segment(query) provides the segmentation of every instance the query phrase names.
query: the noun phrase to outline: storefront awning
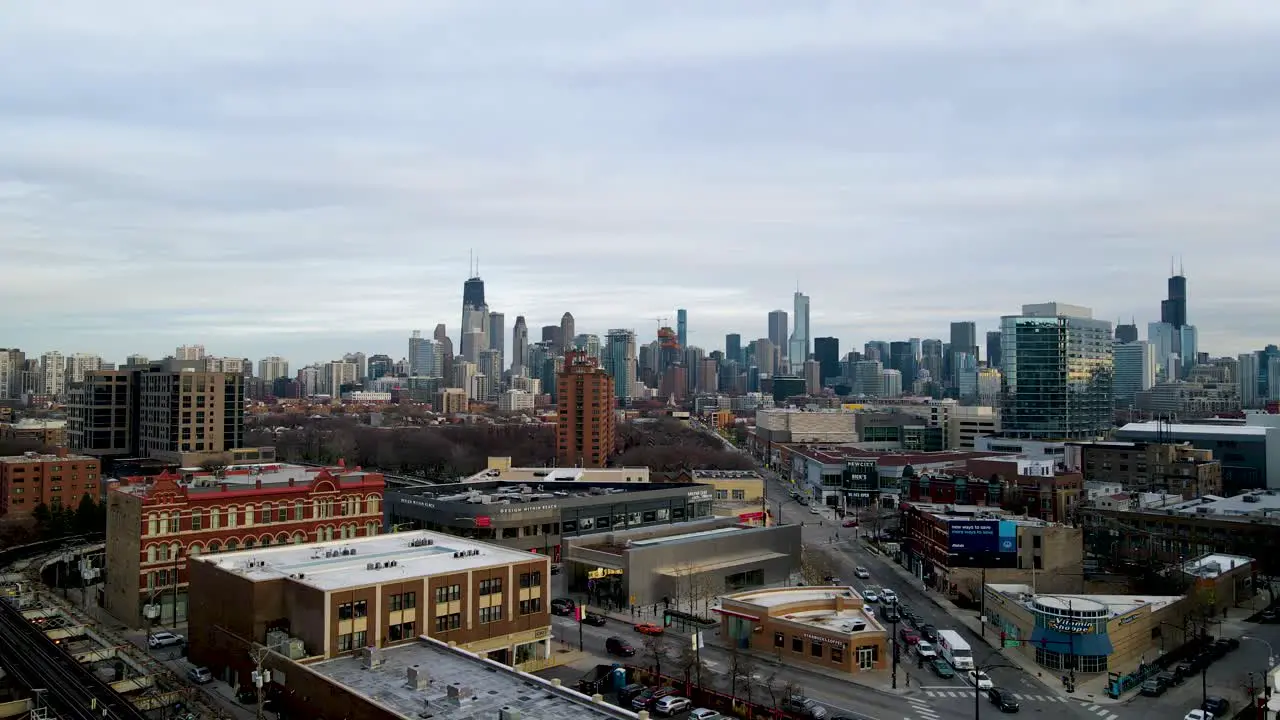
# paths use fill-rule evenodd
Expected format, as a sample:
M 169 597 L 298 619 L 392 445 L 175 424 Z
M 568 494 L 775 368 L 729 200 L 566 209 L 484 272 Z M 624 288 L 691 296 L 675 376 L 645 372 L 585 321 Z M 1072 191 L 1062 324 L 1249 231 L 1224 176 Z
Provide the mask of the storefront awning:
M 1046 651 L 1055 652 L 1065 655 L 1074 654 L 1078 656 L 1109 656 L 1113 651 L 1113 647 L 1108 635 L 1104 634 L 1084 634 L 1066 633 L 1042 627 L 1036 627 L 1033 632 L 1031 642 L 1035 647 L 1043 647 Z

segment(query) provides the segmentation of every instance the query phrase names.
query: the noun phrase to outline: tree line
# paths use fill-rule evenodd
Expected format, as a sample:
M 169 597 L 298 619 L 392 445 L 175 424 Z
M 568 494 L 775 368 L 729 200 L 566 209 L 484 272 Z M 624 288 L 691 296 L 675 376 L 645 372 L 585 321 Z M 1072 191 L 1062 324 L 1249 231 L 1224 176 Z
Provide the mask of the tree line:
M 546 467 L 555 465 L 555 427 L 546 423 L 386 427 L 365 426 L 352 417 L 299 418 L 268 415 L 253 421 L 246 437 L 246 446 L 275 446 L 278 458 L 284 461 L 332 464 L 341 459 L 349 466 L 357 465 L 390 473 L 444 481 L 467 476 L 485 469 L 489 457 L 510 457 L 515 466 Z M 726 450 L 715 440 L 671 419 L 646 422 L 629 422 L 618 425 L 615 464 L 621 466 L 645 466 L 655 471 L 676 472 L 685 469 L 750 469 L 750 462 L 737 453 Z

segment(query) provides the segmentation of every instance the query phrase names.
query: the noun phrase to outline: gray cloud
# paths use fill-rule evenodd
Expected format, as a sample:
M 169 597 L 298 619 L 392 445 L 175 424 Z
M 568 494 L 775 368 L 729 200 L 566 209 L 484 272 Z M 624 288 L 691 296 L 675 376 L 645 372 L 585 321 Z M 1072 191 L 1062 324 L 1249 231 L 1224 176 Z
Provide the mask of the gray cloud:
M 689 307 L 695 342 L 717 348 L 726 332 L 763 336 L 767 310 L 788 307 L 796 283 L 813 297 L 814 331 L 854 348 L 869 339 L 944 336 L 949 320 L 972 319 L 987 327 L 1025 302 L 1053 299 L 1093 306 L 1100 317 L 1154 319 L 1171 255 L 1184 257 L 1203 346 L 1235 353 L 1276 340 L 1272 315 L 1280 299 L 1266 271 L 1280 260 L 1277 226 L 1280 5 L 1262 2 L 847 2 L 728 0 L 692 3 L 309 1 L 188 5 L 131 0 L 104 9 L 95 3 L 29 3 L 7 9 L 1 44 L 0 114 L 0 346 L 160 354 L 179 342 L 204 342 L 213 352 L 254 356 L 282 351 L 300 362 L 357 348 L 401 355 L 408 330 L 456 324 L 468 249 L 478 253 L 492 306 L 541 326 L 570 309 L 584 331 L 633 326 L 645 336 L 677 306 Z

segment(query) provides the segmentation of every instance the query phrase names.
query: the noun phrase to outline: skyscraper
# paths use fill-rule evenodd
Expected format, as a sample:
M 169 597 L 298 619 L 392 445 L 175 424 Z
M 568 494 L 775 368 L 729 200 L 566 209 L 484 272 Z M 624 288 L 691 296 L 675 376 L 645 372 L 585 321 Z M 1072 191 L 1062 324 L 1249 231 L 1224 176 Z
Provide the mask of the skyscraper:
M 1195 363 L 1198 348 L 1196 327 L 1187 324 L 1187 284 L 1185 276 L 1179 271 L 1167 280 L 1167 298 L 1161 302 L 1161 322 L 1148 324 L 1148 339 L 1154 347 L 1158 362 L 1164 369 L 1164 377 L 1169 380 L 1185 376 Z
M 1119 343 L 1125 343 L 1138 341 L 1139 336 L 1136 324 L 1117 324 L 1115 328 L 1115 341 Z
M 957 387 L 956 364 L 953 359 L 957 353 L 967 353 L 978 359 L 978 349 L 976 339 L 976 322 L 951 322 L 950 327 L 950 346 L 948 355 L 946 359 L 946 369 L 948 373 L 948 385 L 953 388 Z
M 1156 383 L 1156 359 L 1151 344 L 1145 341 L 1119 342 L 1114 343 L 1114 375 L 1113 390 L 1116 407 L 1127 408 L 1134 404 L 1137 393 L 1147 391 Z
M 488 333 L 488 309 L 485 299 L 485 288 L 483 280 L 476 274 L 464 283 L 462 318 L 460 333 L 461 345 L 461 355 L 468 361 L 477 363 L 480 351 L 488 347 L 487 337 Z
M 730 333 L 726 335 L 726 346 L 725 354 L 727 360 L 742 364 L 744 360 L 741 342 L 741 335 L 737 333 Z
M 563 369 L 557 375 L 557 437 L 556 456 L 558 465 L 573 467 L 604 467 L 615 448 L 614 398 L 616 394 L 614 379 L 586 353 L 573 351 L 565 355 Z M 617 332 L 627 331 L 610 331 L 610 339 Z
M 923 339 L 921 345 L 921 359 L 917 373 L 918 377 L 922 371 L 928 371 L 931 382 L 941 385 L 944 381 L 944 343 L 939 339 Z
M 803 362 L 809 358 L 810 350 L 810 298 L 797 290 L 793 297 L 793 304 L 794 323 L 789 345 L 789 362 L 793 373 L 803 373 Z
M 779 349 L 783 357 L 786 357 L 788 338 L 788 315 L 786 311 L 780 309 L 769 312 L 768 317 L 768 339 L 774 348 Z
M 497 384 L 501 377 L 501 371 L 506 368 L 505 345 L 505 314 L 500 312 L 489 312 L 488 317 L 488 324 L 486 337 L 488 349 L 497 350 L 497 366 L 499 370 L 498 376 L 491 379 L 494 385 L 494 393 L 498 392 Z
M 289 364 L 287 360 L 281 357 L 275 356 L 269 356 L 260 360 L 258 366 L 258 376 L 263 379 L 269 381 L 284 377 L 289 377 Z
M 527 327 L 524 315 L 519 315 L 516 320 L 513 330 L 512 345 L 513 352 L 512 361 L 512 376 L 528 375 L 529 359 L 529 344 Z
M 1254 353 L 1246 353 L 1238 355 L 1238 376 L 1239 390 L 1242 406 L 1246 409 L 1257 407 L 1258 403 L 1259 370 L 1258 355 Z
M 636 331 L 627 329 L 612 329 L 607 332 L 605 349 L 603 353 L 605 360 L 604 368 L 613 378 L 614 390 L 620 406 L 625 406 L 631 398 L 636 379 L 637 367 Z
M 560 323 L 559 337 L 561 354 L 573 349 L 574 339 L 576 335 L 575 324 L 575 320 L 573 316 L 570 312 L 565 312 L 562 316 Z
M 1001 333 L 998 331 L 988 331 L 986 334 L 986 346 L 987 366 L 991 368 L 1000 368 L 1002 360 L 1001 349 Z
M 541 342 L 549 343 L 552 355 L 561 353 L 563 343 L 561 341 L 560 335 L 561 329 L 559 325 L 547 325 L 541 327 Z
M 910 341 L 895 341 L 890 343 L 889 361 L 888 368 L 899 371 L 901 378 L 901 389 L 911 389 L 916 377 L 916 364 Z
M 677 311 L 677 341 L 682 348 L 688 346 L 687 327 L 687 310 L 680 307 Z
M 1002 431 L 1015 437 L 1046 440 L 1091 439 L 1104 435 L 1112 427 L 1114 359 L 1111 322 L 1092 319 L 1091 309 L 1059 303 L 1023 305 L 1021 315 L 1004 316 L 1001 320 L 1003 373 L 1001 419 Z
M 828 380 L 841 377 L 839 345 L 838 337 L 821 337 L 814 340 L 814 358 L 818 361 L 820 369 L 818 387 L 824 387 Z

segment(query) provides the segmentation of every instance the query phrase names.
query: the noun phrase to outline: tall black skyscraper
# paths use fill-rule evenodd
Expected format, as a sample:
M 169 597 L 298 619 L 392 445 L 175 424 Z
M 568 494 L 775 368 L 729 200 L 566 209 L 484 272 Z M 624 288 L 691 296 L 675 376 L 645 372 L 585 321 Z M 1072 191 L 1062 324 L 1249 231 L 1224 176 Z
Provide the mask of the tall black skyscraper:
M 1115 328 L 1115 341 L 1122 343 L 1136 342 L 1138 339 L 1138 329 L 1136 324 L 1117 324 Z
M 741 338 L 740 334 L 734 333 L 726 334 L 726 345 L 725 356 L 727 360 L 742 364 L 744 360 L 742 352 Z
M 839 342 L 837 337 L 821 337 L 814 340 L 814 356 L 820 366 L 820 379 L 824 384 L 828 378 L 838 378 L 841 374 L 839 358 Z
M 889 363 L 889 368 L 898 370 L 901 374 L 902 382 L 902 392 L 909 394 L 916 377 L 916 364 L 914 352 L 910 342 L 900 341 L 890 342 Z
M 1180 328 L 1187 324 L 1187 291 L 1186 278 L 1180 273 L 1168 278 L 1168 299 L 1161 301 L 1161 321 L 1169 324 L 1176 328 Z
M 1000 331 L 988 331 L 986 335 L 986 343 L 987 365 L 992 368 L 1001 368 L 1001 341 L 1002 335 Z

